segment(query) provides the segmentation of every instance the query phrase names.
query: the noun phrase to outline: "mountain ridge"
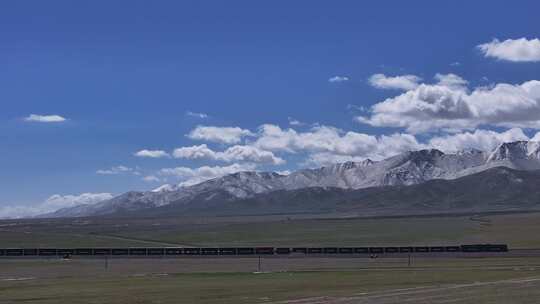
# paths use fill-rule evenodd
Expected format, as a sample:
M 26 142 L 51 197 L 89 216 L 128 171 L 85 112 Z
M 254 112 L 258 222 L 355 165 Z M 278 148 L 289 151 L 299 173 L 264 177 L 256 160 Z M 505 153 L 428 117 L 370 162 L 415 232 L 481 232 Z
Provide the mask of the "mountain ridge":
M 540 187 L 536 187 L 540 182 L 540 170 L 528 171 L 517 170 L 504 167 L 494 167 L 478 173 L 452 180 L 435 179 L 421 184 L 406 186 L 389 186 L 365 188 L 356 190 L 337 188 L 304 188 L 293 190 L 277 190 L 272 192 L 259 194 L 252 197 L 238 200 L 225 200 L 221 197 L 209 203 L 200 203 L 182 206 L 171 204 L 153 210 L 150 214 L 157 215 L 173 214 L 192 215 L 248 215 L 300 213 L 346 213 L 354 217 L 401 215 L 413 215 L 475 212 L 527 211 L 540 210 Z
M 540 143 L 525 141 L 502 143 L 492 151 L 488 152 L 472 149 L 464 150 L 453 153 L 445 153 L 436 149 L 428 149 L 406 152 L 379 161 L 365 160 L 361 162 L 346 162 L 313 169 L 302 169 L 285 176 L 274 172 L 243 171 L 231 174 L 186 187 L 166 185 L 152 191 L 139 192 L 131 191 L 93 205 L 82 205 L 61 209 L 45 216 L 59 217 L 105 215 L 120 212 L 128 212 L 158 208 L 172 204 L 177 205 L 203 204 L 219 196 L 224 202 L 249 199 L 261 194 L 282 190 L 289 191 L 310 188 L 333 188 L 353 190 L 391 186 L 411 186 L 425 183 L 434 179 L 454 180 L 498 167 L 504 167 L 517 170 L 540 170 Z

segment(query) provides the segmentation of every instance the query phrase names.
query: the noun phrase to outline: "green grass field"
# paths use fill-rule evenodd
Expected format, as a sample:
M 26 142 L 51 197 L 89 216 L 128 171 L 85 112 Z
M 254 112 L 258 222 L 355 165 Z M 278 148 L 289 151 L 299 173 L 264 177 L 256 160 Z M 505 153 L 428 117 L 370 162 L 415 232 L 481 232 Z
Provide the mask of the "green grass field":
M 97 260 L 66 261 L 54 260 L 46 262 L 37 260 L 23 261 L 0 261 L 3 271 L 0 277 L 0 303 L 200 303 L 270 303 L 288 300 L 300 300 L 306 303 L 394 303 L 396 293 L 401 300 L 408 298 L 411 303 L 443 303 L 457 297 L 465 300 L 457 303 L 518 303 L 536 303 L 540 298 L 540 258 L 505 259 L 489 258 L 479 264 L 469 259 L 456 261 L 436 259 L 419 261 L 412 267 L 396 265 L 394 261 L 379 260 L 365 267 L 344 263 L 341 269 L 328 269 L 324 271 L 300 271 L 295 267 L 305 267 L 307 262 L 315 269 L 319 261 L 299 259 L 289 265 L 292 271 L 257 273 L 248 272 L 251 262 L 244 260 L 237 263 L 234 259 L 219 263 L 230 263 L 231 271 L 211 272 L 212 263 L 202 261 L 186 260 L 170 263 L 168 272 L 162 272 L 166 262 L 162 260 L 160 265 L 152 267 L 152 260 L 127 261 L 113 260 L 106 270 L 102 262 Z M 324 302 L 315 302 L 316 297 L 324 297 Z
M 406 257 L 392 258 L 314 258 L 262 259 L 262 273 L 258 273 L 258 261 L 254 258 L 182 259 L 75 259 L 71 260 L 49 259 L 0 259 L 0 303 L 286 303 L 281 301 L 295 300 L 297 304 L 312 303 L 476 303 L 540 303 L 540 258 L 509 257 L 501 258 L 445 258 L 413 257 L 411 267 Z M 210 246 L 229 245 L 316 246 L 409 245 L 490 242 L 508 243 L 511 248 L 540 248 L 540 212 L 498 215 L 390 218 L 370 219 L 330 219 L 296 218 L 288 216 L 217 218 L 67 219 L 45 219 L 0 221 L 0 247 L 75 247 L 170 246 L 177 245 Z
M 112 246 L 116 247 L 129 246 L 172 246 L 176 245 L 199 246 L 255 246 L 259 245 L 284 246 L 340 246 L 449 244 L 479 242 L 507 243 L 513 248 L 521 248 L 540 247 L 540 213 L 523 213 L 517 214 L 475 216 L 414 217 L 370 219 L 301 219 L 271 218 L 262 220 L 249 217 L 239 218 L 202 218 L 120 219 L 98 219 L 72 220 L 66 219 L 46 220 L 0 221 L 0 243 L 4 247 L 59 247 Z

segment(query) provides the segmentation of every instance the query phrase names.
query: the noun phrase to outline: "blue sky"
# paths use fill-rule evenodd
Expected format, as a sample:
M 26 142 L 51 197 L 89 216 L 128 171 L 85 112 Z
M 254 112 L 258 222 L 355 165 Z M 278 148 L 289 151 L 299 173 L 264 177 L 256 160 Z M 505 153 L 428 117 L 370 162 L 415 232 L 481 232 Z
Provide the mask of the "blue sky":
M 130 190 L 148 190 L 166 183 L 190 183 L 241 169 L 286 171 L 350 159 L 381 158 L 400 151 L 433 146 L 447 151 L 463 148 L 492 148 L 498 141 L 531 138 L 538 132 L 540 88 L 534 81 L 540 79 L 537 39 L 540 35 L 539 3 L 535 1 L 456 1 L 445 3 L 430 1 L 165 1 L 151 3 L 147 1 L 5 1 L 0 4 L 0 186 L 0 215 L 37 212 L 33 208 L 78 203 L 80 194 L 117 194 Z M 425 110 L 434 95 L 447 98 L 449 102 Z M 143 149 L 155 152 L 146 154 L 134 155 Z

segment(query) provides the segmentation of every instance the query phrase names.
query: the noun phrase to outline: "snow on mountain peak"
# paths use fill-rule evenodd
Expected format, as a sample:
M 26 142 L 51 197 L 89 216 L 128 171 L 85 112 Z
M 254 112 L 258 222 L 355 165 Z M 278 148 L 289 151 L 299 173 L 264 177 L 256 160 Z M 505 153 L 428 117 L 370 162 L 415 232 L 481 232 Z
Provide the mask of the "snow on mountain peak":
M 491 154 L 488 159 L 488 162 L 492 161 L 511 160 L 527 159 L 530 155 L 537 151 L 538 147 L 537 143 L 533 142 L 523 141 L 517 141 L 515 142 L 503 143 L 498 146 Z
M 118 210 L 132 210 L 162 206 L 169 204 L 188 204 L 204 198 L 209 199 L 225 193 L 233 198 L 248 198 L 257 194 L 280 190 L 291 190 L 314 187 L 331 187 L 347 189 L 358 189 L 372 187 L 419 184 L 434 179 L 454 179 L 483 171 L 495 167 L 503 166 L 509 168 L 521 170 L 531 170 L 540 169 L 540 142 L 517 141 L 500 145 L 490 153 L 471 149 L 446 154 L 436 149 L 429 149 L 407 152 L 376 162 L 367 159 L 361 162 L 346 162 L 316 169 L 303 169 L 283 175 L 273 172 L 243 171 L 205 181 L 198 184 L 182 187 L 166 184 L 147 192 L 129 192 L 95 205 L 84 207 L 86 209 L 60 210 L 61 216 L 69 216 L 70 212 L 75 216 L 79 216 L 114 213 Z
M 540 159 L 540 142 L 536 141 L 529 141 L 527 147 L 529 159 L 530 158 Z
M 150 191 L 153 192 L 168 192 L 177 190 L 179 188 L 176 185 L 166 184 L 163 185 L 158 187 Z

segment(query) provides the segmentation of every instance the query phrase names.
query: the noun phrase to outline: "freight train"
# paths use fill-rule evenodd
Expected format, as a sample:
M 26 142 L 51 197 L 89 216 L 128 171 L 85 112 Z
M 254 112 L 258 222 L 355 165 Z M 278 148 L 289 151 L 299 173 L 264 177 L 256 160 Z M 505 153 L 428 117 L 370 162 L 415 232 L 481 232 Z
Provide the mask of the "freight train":
M 367 255 L 410 253 L 458 253 L 456 252 L 466 253 L 507 252 L 509 247 L 505 244 L 471 244 L 469 245 L 445 246 L 419 246 L 397 247 L 218 247 L 204 247 L 200 248 L 186 247 L 142 248 L 0 248 L 0 257 L 25 256 L 58 256 L 62 257 L 71 256 L 249 256 L 274 255 L 278 256 L 295 255 Z

